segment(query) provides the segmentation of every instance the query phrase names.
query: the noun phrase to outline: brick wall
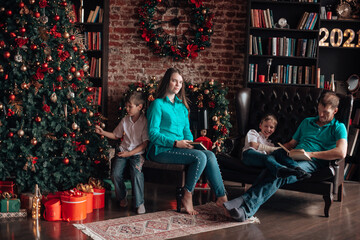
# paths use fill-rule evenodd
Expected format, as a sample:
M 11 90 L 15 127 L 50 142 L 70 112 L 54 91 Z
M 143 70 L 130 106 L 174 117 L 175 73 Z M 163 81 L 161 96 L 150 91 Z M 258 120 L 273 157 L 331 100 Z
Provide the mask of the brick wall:
M 129 83 L 145 80 L 154 75 L 158 81 L 162 77 L 167 68 L 175 66 L 180 69 L 185 80 L 196 83 L 212 79 L 223 82 L 230 89 L 229 98 L 233 96 L 234 91 L 242 85 L 243 81 L 243 75 L 245 44 L 246 8 L 246 0 L 205 0 L 203 4 L 211 9 L 209 10 L 215 14 L 214 22 L 214 32 L 211 38 L 212 46 L 200 52 L 196 59 L 179 62 L 172 61 L 169 57 L 161 58 L 154 55 L 140 36 L 138 21 L 137 9 L 141 1 L 110 0 L 109 52 L 109 73 L 108 84 L 109 88 L 108 99 L 108 110 L 109 124 L 108 129 L 112 129 L 117 123 L 117 110 L 119 102 Z

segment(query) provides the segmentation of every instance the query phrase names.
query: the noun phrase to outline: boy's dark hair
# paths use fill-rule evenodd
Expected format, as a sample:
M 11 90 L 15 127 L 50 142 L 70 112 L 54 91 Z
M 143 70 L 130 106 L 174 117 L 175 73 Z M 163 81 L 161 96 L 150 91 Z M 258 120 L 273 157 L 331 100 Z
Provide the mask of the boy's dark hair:
M 320 96 L 319 103 L 320 104 L 325 107 L 327 106 L 331 106 L 332 109 L 334 109 L 338 107 L 339 105 L 339 97 L 335 94 L 337 93 L 329 91 L 324 93 Z
M 264 115 L 261 120 L 260 123 L 265 122 L 263 121 L 273 120 L 275 123 L 276 126 L 278 123 L 278 121 L 275 115 L 270 113 L 269 113 L 265 115 Z
M 140 92 L 135 91 L 127 95 L 125 99 L 125 103 L 131 103 L 136 105 L 137 106 L 141 104 L 142 104 L 144 109 L 145 105 L 145 97 L 143 93 L 141 92 Z

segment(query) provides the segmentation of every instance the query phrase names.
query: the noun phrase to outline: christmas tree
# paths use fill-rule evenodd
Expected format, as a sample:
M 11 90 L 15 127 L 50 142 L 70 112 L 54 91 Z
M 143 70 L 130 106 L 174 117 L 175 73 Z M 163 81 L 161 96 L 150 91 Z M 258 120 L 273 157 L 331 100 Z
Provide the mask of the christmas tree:
M 94 89 L 88 79 L 89 64 L 84 52 L 85 47 L 75 24 L 75 16 L 71 2 L 64 0 L 18 0 L 14 1 L 1 1 L 0 6 L 0 159 L 0 181 L 10 177 L 15 177 L 17 185 L 24 191 L 33 189 L 36 183 L 43 190 L 51 191 L 64 190 L 74 187 L 79 183 L 86 182 L 90 176 L 97 177 L 105 177 L 107 160 L 107 142 L 94 132 L 95 125 L 101 123 L 103 117 L 99 112 L 98 106 L 94 103 Z

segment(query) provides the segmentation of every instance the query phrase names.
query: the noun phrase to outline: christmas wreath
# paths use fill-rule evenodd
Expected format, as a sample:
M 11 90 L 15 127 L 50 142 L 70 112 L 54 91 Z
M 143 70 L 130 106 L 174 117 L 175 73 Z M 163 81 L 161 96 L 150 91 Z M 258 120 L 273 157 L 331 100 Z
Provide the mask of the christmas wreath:
M 229 130 L 232 126 L 230 122 L 230 116 L 228 109 L 229 102 L 226 98 L 228 90 L 223 83 L 220 83 L 212 79 L 199 84 L 186 83 L 186 94 L 190 100 L 191 110 L 198 110 L 207 109 L 208 113 L 209 123 L 208 135 L 213 143 L 213 151 L 220 152 L 224 151 L 224 141 L 229 135 Z M 120 104 L 119 111 L 119 119 L 123 118 L 126 114 L 125 107 L 125 99 L 127 95 L 135 91 L 141 92 L 147 97 L 147 106 L 156 99 L 154 97 L 158 84 L 153 76 L 147 84 L 145 81 L 130 84 L 128 90 L 125 94 Z
M 175 60 L 192 59 L 197 57 L 199 52 L 210 46 L 210 37 L 213 32 L 213 22 L 214 14 L 211 13 L 208 8 L 204 7 L 201 0 L 179 0 L 175 1 L 159 0 L 145 0 L 139 10 L 139 21 L 141 33 L 141 37 L 146 41 L 148 45 L 154 53 L 160 56 L 170 56 Z M 164 28 L 162 24 L 168 24 L 175 28 L 174 34 L 169 34 Z M 169 10 L 177 16 L 165 19 L 163 16 Z M 177 33 L 181 30 L 179 26 L 181 23 L 185 24 L 185 30 L 179 37 Z M 182 15 L 178 8 L 187 9 L 187 13 Z

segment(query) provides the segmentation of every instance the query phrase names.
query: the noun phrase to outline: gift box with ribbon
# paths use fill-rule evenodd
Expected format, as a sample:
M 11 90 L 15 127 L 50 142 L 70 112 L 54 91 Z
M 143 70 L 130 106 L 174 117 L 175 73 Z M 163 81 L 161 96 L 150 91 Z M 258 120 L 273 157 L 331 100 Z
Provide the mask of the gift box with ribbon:
M 83 220 L 86 218 L 87 212 L 87 199 L 86 195 L 82 192 L 75 188 L 73 189 L 68 191 L 64 191 L 61 196 L 61 211 L 62 219 L 66 221 L 74 221 Z
M 1 199 L 0 203 L 1 207 L 0 211 L 4 213 L 7 212 L 18 212 L 20 209 L 20 201 L 15 194 L 11 194 L 7 192 L 2 194 L 2 198 L 4 198 L 5 199 Z
M 87 213 L 92 213 L 93 211 L 93 190 L 94 192 L 92 185 L 87 184 L 83 184 L 81 183 L 77 185 L 77 189 L 84 193 L 86 195 L 87 199 Z
M 30 213 L 32 209 L 32 207 L 33 199 L 35 195 L 32 193 L 22 193 L 20 196 L 21 205 L 21 209 L 26 209 L 28 214 L 29 213 Z
M 94 178 L 90 178 L 89 181 L 89 185 L 92 185 L 93 187 L 94 192 L 93 193 L 93 208 L 96 209 L 104 208 L 105 204 L 105 189 L 103 186 L 103 182 Z
M 7 192 L 11 194 L 14 193 L 14 189 L 15 183 L 14 185 L 13 181 L 0 181 L 0 192 L 4 193 Z

